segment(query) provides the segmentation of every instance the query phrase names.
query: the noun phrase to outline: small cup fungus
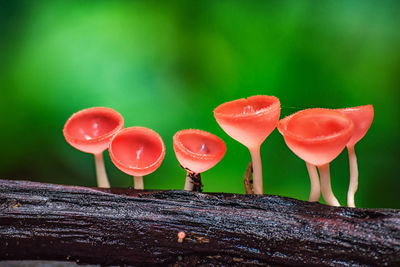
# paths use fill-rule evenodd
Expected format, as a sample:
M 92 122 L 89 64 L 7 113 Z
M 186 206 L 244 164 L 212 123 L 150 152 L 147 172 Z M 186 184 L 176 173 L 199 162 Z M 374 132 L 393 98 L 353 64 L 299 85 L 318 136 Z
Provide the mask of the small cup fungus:
M 300 111 L 281 120 L 278 125 L 278 131 L 282 134 L 287 145 L 294 153 L 306 162 L 310 174 L 311 186 L 310 201 L 319 201 L 319 191 L 316 187 L 318 186 L 318 178 L 315 166 L 318 166 L 321 178 L 321 190 L 325 201 L 328 205 L 335 206 L 340 206 L 340 205 L 333 193 L 331 187 L 329 168 L 329 163 L 339 155 L 350 139 L 354 127 L 351 119 L 337 111 L 328 109 L 314 108 Z
M 197 175 L 215 166 L 223 157 L 225 155 L 226 149 L 225 143 L 218 137 L 205 131 L 193 129 L 185 129 L 187 130 L 182 130 L 176 133 L 173 138 L 173 145 L 176 157 L 183 168 L 187 170 L 186 182 L 185 183 L 184 190 L 191 191 L 193 190 L 194 182 L 192 179 L 193 175 Z
M 115 135 L 110 144 L 109 151 L 112 162 L 122 171 L 134 177 L 134 188 L 142 190 L 144 189 L 143 182 L 143 176 L 147 175 L 155 171 L 161 164 L 165 155 L 165 146 L 162 139 L 159 134 L 152 130 L 144 127 L 130 127 L 120 131 L 117 135 Z
M 181 243 L 182 243 L 184 239 L 186 236 L 185 232 L 181 231 L 177 234 L 178 238 L 178 242 Z
M 347 146 L 349 158 L 350 172 L 350 179 L 349 188 L 347 196 L 347 203 L 348 207 L 355 207 L 354 196 L 357 190 L 358 184 L 358 171 L 357 160 L 354 148 L 355 144 L 364 137 L 371 125 L 373 120 L 374 114 L 374 110 L 372 105 L 363 105 L 365 106 L 351 107 L 353 108 L 338 109 L 338 111 L 347 116 L 353 121 L 354 125 L 352 136 L 350 140 L 348 141 Z
M 64 126 L 63 133 L 66 140 L 73 147 L 81 151 L 94 154 L 97 177 L 97 183 L 99 187 L 109 188 L 110 186 L 105 169 L 103 157 L 103 151 L 107 149 L 111 140 L 116 133 L 123 128 L 123 119 L 121 115 L 113 109 L 102 107 L 91 108 L 85 109 L 73 114 L 67 121 Z
M 214 111 L 214 115 L 221 128 L 232 138 L 246 146 L 249 150 L 252 158 L 253 166 L 254 194 L 263 194 L 262 161 L 261 163 L 260 146 L 264 141 L 275 128 L 279 120 L 280 112 L 280 103 L 279 99 L 273 96 L 258 95 L 244 99 L 244 98 L 224 103 L 218 106 Z

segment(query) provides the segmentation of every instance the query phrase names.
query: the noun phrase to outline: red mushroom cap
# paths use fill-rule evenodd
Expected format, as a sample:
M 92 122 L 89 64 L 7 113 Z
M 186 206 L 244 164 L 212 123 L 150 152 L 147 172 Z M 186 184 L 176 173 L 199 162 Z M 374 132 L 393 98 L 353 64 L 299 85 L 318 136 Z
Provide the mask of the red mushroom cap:
M 215 108 L 214 115 L 218 123 L 225 132 L 230 136 L 247 147 L 259 147 L 270 133 L 275 129 L 279 120 L 280 112 L 280 103 L 279 99 L 273 96 L 257 95 L 259 96 L 253 96 L 246 99 L 240 99 L 224 103 Z
M 282 134 L 287 145 L 295 154 L 305 161 L 318 166 L 326 164 L 330 162 L 339 155 L 344 148 L 351 137 L 353 127 L 353 123 L 351 119 L 337 111 L 328 109 L 314 108 L 300 111 L 289 116 L 281 120 L 278 125 L 278 131 Z
M 142 176 L 147 175 L 155 171 L 161 164 L 165 155 L 165 146 L 163 141 L 159 134 L 149 128 L 141 127 L 130 127 L 120 131 L 112 140 L 109 148 L 110 158 L 117 168 L 126 173 L 133 176 Z
M 95 107 L 82 110 L 73 114 L 67 121 L 64 126 L 63 133 L 66 140 L 70 145 L 83 152 L 97 154 L 102 152 L 107 149 L 112 138 L 118 131 L 122 129 L 124 124 L 123 117 L 116 111 L 110 108 L 100 107 Z
M 223 157 L 226 151 L 225 143 L 218 137 L 205 131 L 193 129 L 185 129 L 187 130 L 182 130 L 176 133 L 173 138 L 173 145 L 176 156 L 181 165 L 186 168 L 195 173 L 201 173 L 215 166 Z
M 342 109 L 338 109 L 336 110 L 351 118 L 354 124 L 353 133 L 351 139 L 348 141 L 347 146 L 354 146 L 357 142 L 363 138 L 369 129 L 372 123 L 374 115 L 374 110 L 372 105 L 366 105 L 362 106 L 354 107 Z

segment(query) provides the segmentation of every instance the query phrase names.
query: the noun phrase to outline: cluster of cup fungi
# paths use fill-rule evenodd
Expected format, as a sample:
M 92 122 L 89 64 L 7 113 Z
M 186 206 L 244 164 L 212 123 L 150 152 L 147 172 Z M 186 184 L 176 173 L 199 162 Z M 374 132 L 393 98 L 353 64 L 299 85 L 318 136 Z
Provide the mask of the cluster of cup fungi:
M 309 202 L 319 202 L 321 193 L 327 205 L 341 206 L 332 191 L 330 178 L 329 163 L 337 157 L 347 145 L 350 167 L 350 180 L 347 201 L 348 207 L 355 207 L 354 196 L 358 186 L 358 171 L 357 162 L 354 146 L 366 134 L 373 120 L 374 112 L 372 105 L 368 105 L 342 109 L 311 108 L 299 111 L 279 120 L 281 108 L 279 99 L 273 96 L 259 95 L 227 102 L 220 105 L 214 110 L 215 119 L 222 129 L 230 136 L 248 148 L 252 159 L 253 188 L 250 193 L 263 194 L 262 164 L 260 154 L 260 146 L 276 127 L 283 137 L 288 147 L 299 157 L 305 161 L 311 182 Z M 159 134 L 152 130 L 144 127 L 134 127 L 124 128 L 123 117 L 113 109 L 102 107 L 95 107 L 82 110 L 72 115 L 67 121 L 63 130 L 64 137 L 69 144 L 81 151 L 94 154 L 98 187 L 110 188 L 104 165 L 103 152 L 108 148 L 113 164 L 122 171 L 134 177 L 134 189 L 144 189 L 142 177 L 155 171 L 161 164 L 165 155 L 165 145 Z M 180 164 L 187 172 L 184 190 L 193 191 L 201 191 L 201 183 L 200 174 L 215 166 L 223 157 L 226 151 L 226 146 L 222 139 L 208 132 L 195 129 L 185 129 L 177 132 L 173 137 L 173 146 L 176 157 Z

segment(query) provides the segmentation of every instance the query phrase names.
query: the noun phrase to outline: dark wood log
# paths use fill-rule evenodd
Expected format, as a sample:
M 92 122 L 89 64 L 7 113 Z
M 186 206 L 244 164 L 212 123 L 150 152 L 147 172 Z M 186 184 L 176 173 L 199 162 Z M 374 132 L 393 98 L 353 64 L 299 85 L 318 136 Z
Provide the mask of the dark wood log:
M 178 191 L 136 191 L 128 189 L 95 189 L 80 187 L 37 183 L 33 182 L 0 180 L 0 260 L 52 260 L 107 265 L 169 265 L 173 266 L 196 265 L 268 265 L 291 266 L 302 265 L 351 266 L 377 265 L 400 266 L 400 211 L 388 209 L 337 208 L 278 196 L 266 195 L 209 194 Z M 184 230 L 186 236 L 182 243 L 178 242 L 177 233 Z

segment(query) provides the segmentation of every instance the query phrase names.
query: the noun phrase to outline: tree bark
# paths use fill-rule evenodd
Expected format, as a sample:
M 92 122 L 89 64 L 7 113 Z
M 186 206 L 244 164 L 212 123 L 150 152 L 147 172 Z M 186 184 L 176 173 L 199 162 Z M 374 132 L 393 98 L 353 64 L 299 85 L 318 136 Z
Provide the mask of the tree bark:
M 272 195 L 245 195 L 214 193 L 207 194 L 181 191 L 140 191 L 128 189 L 102 189 L 37 183 L 33 182 L 0 180 L 0 260 L 40 260 L 73 261 L 81 263 L 108 265 L 168 265 L 172 266 L 215 265 L 231 266 L 236 265 L 325 266 L 354 266 L 375 265 L 400 266 L 400 210 L 380 209 L 339 208 Z M 178 242 L 177 234 L 182 231 L 187 234 L 182 243 Z

